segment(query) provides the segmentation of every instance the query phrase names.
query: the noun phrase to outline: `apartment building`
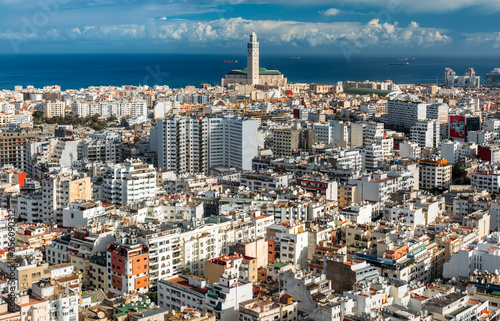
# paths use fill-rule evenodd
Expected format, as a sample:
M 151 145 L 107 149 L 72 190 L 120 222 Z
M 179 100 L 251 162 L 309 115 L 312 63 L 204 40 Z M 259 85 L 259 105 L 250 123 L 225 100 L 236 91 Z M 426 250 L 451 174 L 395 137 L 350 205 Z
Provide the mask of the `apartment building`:
M 420 148 L 439 148 L 440 140 L 441 139 L 440 132 L 440 122 L 433 120 L 424 120 L 422 121 L 418 121 L 411 127 L 410 136 L 410 141 L 418 144 Z
M 66 103 L 62 101 L 44 101 L 42 104 L 42 109 L 43 113 L 46 118 L 61 117 L 65 117 L 65 115 Z
M 284 128 L 278 129 L 273 129 L 273 153 L 275 157 L 289 157 L 293 155 L 299 149 L 300 143 L 300 129 Z M 326 139 L 323 136 L 322 139 Z
M 427 106 L 429 105 L 421 102 L 408 101 L 394 100 L 388 100 L 387 113 L 385 116 L 384 121 L 385 124 L 393 125 L 402 126 L 406 128 L 411 128 L 416 122 L 421 120 L 425 120 L 427 116 Z
M 494 170 L 490 170 L 483 169 L 476 171 L 472 172 L 471 177 L 471 184 L 475 186 L 478 190 L 486 190 L 491 193 L 500 193 L 500 171 Z
M 304 224 L 299 224 L 295 225 L 292 221 L 287 221 L 271 225 L 267 228 L 266 238 L 268 242 L 268 259 L 270 263 L 280 260 L 284 262 L 289 262 L 295 265 L 297 264 L 306 267 L 307 263 L 308 232 L 306 230 Z
M 295 181 L 295 185 L 298 186 L 304 190 L 310 192 L 314 195 L 318 194 L 322 196 L 327 200 L 332 201 L 337 201 L 337 193 L 338 185 L 336 181 L 332 181 L 325 179 L 321 178 L 309 177 L 305 177 L 303 178 L 297 178 Z
M 257 154 L 257 121 L 243 118 L 231 117 L 210 118 L 206 117 L 200 118 L 175 116 L 159 119 L 155 128 L 151 129 L 150 149 L 158 154 L 158 167 L 165 171 L 171 171 L 197 173 L 206 173 L 211 167 L 232 167 L 245 170 L 251 170 L 251 161 Z
M 500 232 L 493 232 L 482 240 L 474 244 L 470 244 L 452 255 L 450 260 L 444 264 L 443 277 L 447 278 L 460 277 L 468 277 L 473 274 L 476 270 L 480 273 L 487 271 L 495 271 L 500 265 Z
M 223 276 L 219 277 L 219 281 L 215 283 L 212 288 L 206 294 L 206 302 L 205 302 L 207 311 L 215 316 L 217 320 L 228 321 L 237 320 L 240 303 L 247 301 L 253 298 L 253 287 L 252 283 L 246 282 L 239 279 L 233 275 L 226 274 Z
M 240 186 L 248 187 L 252 192 L 261 192 L 265 190 L 268 191 L 272 190 L 276 191 L 289 186 L 291 179 L 291 174 L 286 174 L 263 172 L 251 172 L 249 173 L 240 173 Z
M 271 320 L 282 321 L 297 320 L 298 313 L 297 304 L 291 296 L 285 295 L 278 301 L 271 301 L 264 298 L 259 298 L 253 299 L 240 303 L 239 310 L 239 320 L 244 321 L 258 321 Z
M 103 174 L 102 189 L 104 198 L 114 204 L 120 205 L 132 202 L 140 202 L 154 197 L 156 189 L 156 171 L 152 164 L 144 164 L 139 160 L 134 160 L 130 159 L 123 163 L 109 165 L 107 172 Z
M 157 301 L 158 306 L 167 309 L 171 309 L 179 311 L 184 307 L 192 308 L 202 312 L 206 312 L 206 295 L 210 289 L 207 284 L 207 280 L 203 278 L 192 276 L 189 277 L 182 275 L 159 280 L 157 294 L 158 292 Z
M 422 189 L 439 189 L 443 190 L 448 188 L 451 184 L 452 164 L 445 159 L 430 160 L 421 159 L 419 162 L 419 187 Z
M 18 169 L 25 170 L 26 168 L 26 145 L 28 141 L 34 140 L 38 136 L 39 132 L 35 131 L 6 131 L 0 133 L 0 166 L 4 165 L 9 164 L 13 166 Z
M 235 275 L 240 279 L 252 283 L 257 283 L 257 265 L 256 258 L 246 256 L 239 254 L 230 254 L 211 259 L 205 262 L 205 276 L 209 284 L 211 285 L 219 281 L 219 277 L 226 275 Z
M 85 177 L 82 173 L 77 174 L 70 171 L 62 171 L 60 172 L 55 172 L 47 176 L 47 178 L 42 181 L 42 200 L 43 206 L 42 210 L 43 218 L 43 223 L 48 224 L 56 223 L 62 225 L 63 223 L 63 209 L 70 203 L 79 200 L 88 200 L 92 199 L 92 186 L 90 177 Z
M 123 238 L 109 246 L 106 253 L 107 257 L 108 273 L 107 277 L 108 283 L 108 291 L 117 295 L 136 292 L 147 293 L 149 289 L 149 255 L 147 247 L 140 243 L 135 236 L 132 236 Z

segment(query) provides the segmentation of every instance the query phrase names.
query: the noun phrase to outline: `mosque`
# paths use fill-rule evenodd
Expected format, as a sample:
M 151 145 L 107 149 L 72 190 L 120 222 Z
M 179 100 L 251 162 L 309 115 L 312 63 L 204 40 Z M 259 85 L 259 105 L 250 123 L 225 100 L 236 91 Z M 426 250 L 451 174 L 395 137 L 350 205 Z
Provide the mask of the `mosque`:
M 259 45 L 256 34 L 252 31 L 247 47 L 247 67 L 242 70 L 231 70 L 221 81 L 222 86 L 233 84 L 256 86 L 260 85 L 278 87 L 285 86 L 287 83 L 287 79 L 277 70 L 268 70 L 259 66 Z

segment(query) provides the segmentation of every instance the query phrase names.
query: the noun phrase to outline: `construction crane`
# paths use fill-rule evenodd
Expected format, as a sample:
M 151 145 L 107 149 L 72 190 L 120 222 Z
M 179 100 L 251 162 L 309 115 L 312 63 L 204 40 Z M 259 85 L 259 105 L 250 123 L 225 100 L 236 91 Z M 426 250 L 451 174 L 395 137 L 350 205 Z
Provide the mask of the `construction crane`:
M 244 99 L 235 100 L 235 101 L 240 102 L 244 102 L 245 104 L 245 114 L 249 113 L 248 112 L 247 109 L 248 105 L 248 101 L 249 101 L 251 100 L 246 98 Z

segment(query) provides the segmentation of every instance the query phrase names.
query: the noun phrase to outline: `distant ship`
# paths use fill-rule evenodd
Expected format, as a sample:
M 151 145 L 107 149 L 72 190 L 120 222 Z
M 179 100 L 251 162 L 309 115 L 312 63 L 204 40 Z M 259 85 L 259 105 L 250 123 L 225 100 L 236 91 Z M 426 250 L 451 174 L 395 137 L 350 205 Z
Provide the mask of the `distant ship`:
M 397 60 L 401 62 L 406 61 L 413 60 L 414 62 L 415 58 L 398 58 Z
M 403 62 L 395 63 L 391 63 L 388 65 L 407 65 L 411 64 L 407 61 Z
M 302 58 L 298 56 L 292 56 L 294 57 L 289 57 L 289 59 L 294 60 L 299 60 Z
M 236 60 L 226 60 L 222 61 L 222 63 L 238 63 L 238 61 Z

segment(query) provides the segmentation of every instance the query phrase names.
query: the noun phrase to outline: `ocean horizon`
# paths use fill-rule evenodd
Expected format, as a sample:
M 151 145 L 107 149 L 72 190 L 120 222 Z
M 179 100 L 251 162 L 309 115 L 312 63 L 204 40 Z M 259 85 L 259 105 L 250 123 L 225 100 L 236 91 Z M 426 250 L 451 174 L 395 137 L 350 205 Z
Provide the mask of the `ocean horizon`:
M 16 55 L 2 54 L 0 58 L 0 89 L 13 89 L 17 85 L 26 86 L 31 85 L 37 88 L 52 85 L 60 85 L 63 90 L 85 88 L 90 86 L 155 85 L 167 85 L 174 89 L 192 85 L 198 87 L 202 82 L 214 85 L 219 84 L 222 77 L 232 69 L 241 69 L 246 67 L 246 56 L 230 54 L 213 54 L 209 55 L 197 54 L 22 54 Z M 500 65 L 500 57 L 393 56 L 379 55 L 367 56 L 355 55 L 347 59 L 342 55 L 304 55 L 297 59 L 292 59 L 285 55 L 260 55 L 260 66 L 268 69 L 279 70 L 290 82 L 335 84 L 340 81 L 381 81 L 390 80 L 398 84 L 431 84 L 442 83 L 444 69 L 449 66 L 459 75 L 463 75 L 466 69 L 472 67 L 484 84 L 488 72 Z M 409 65 L 400 64 L 399 58 L 408 58 Z M 237 63 L 223 63 L 223 61 L 237 61 Z

